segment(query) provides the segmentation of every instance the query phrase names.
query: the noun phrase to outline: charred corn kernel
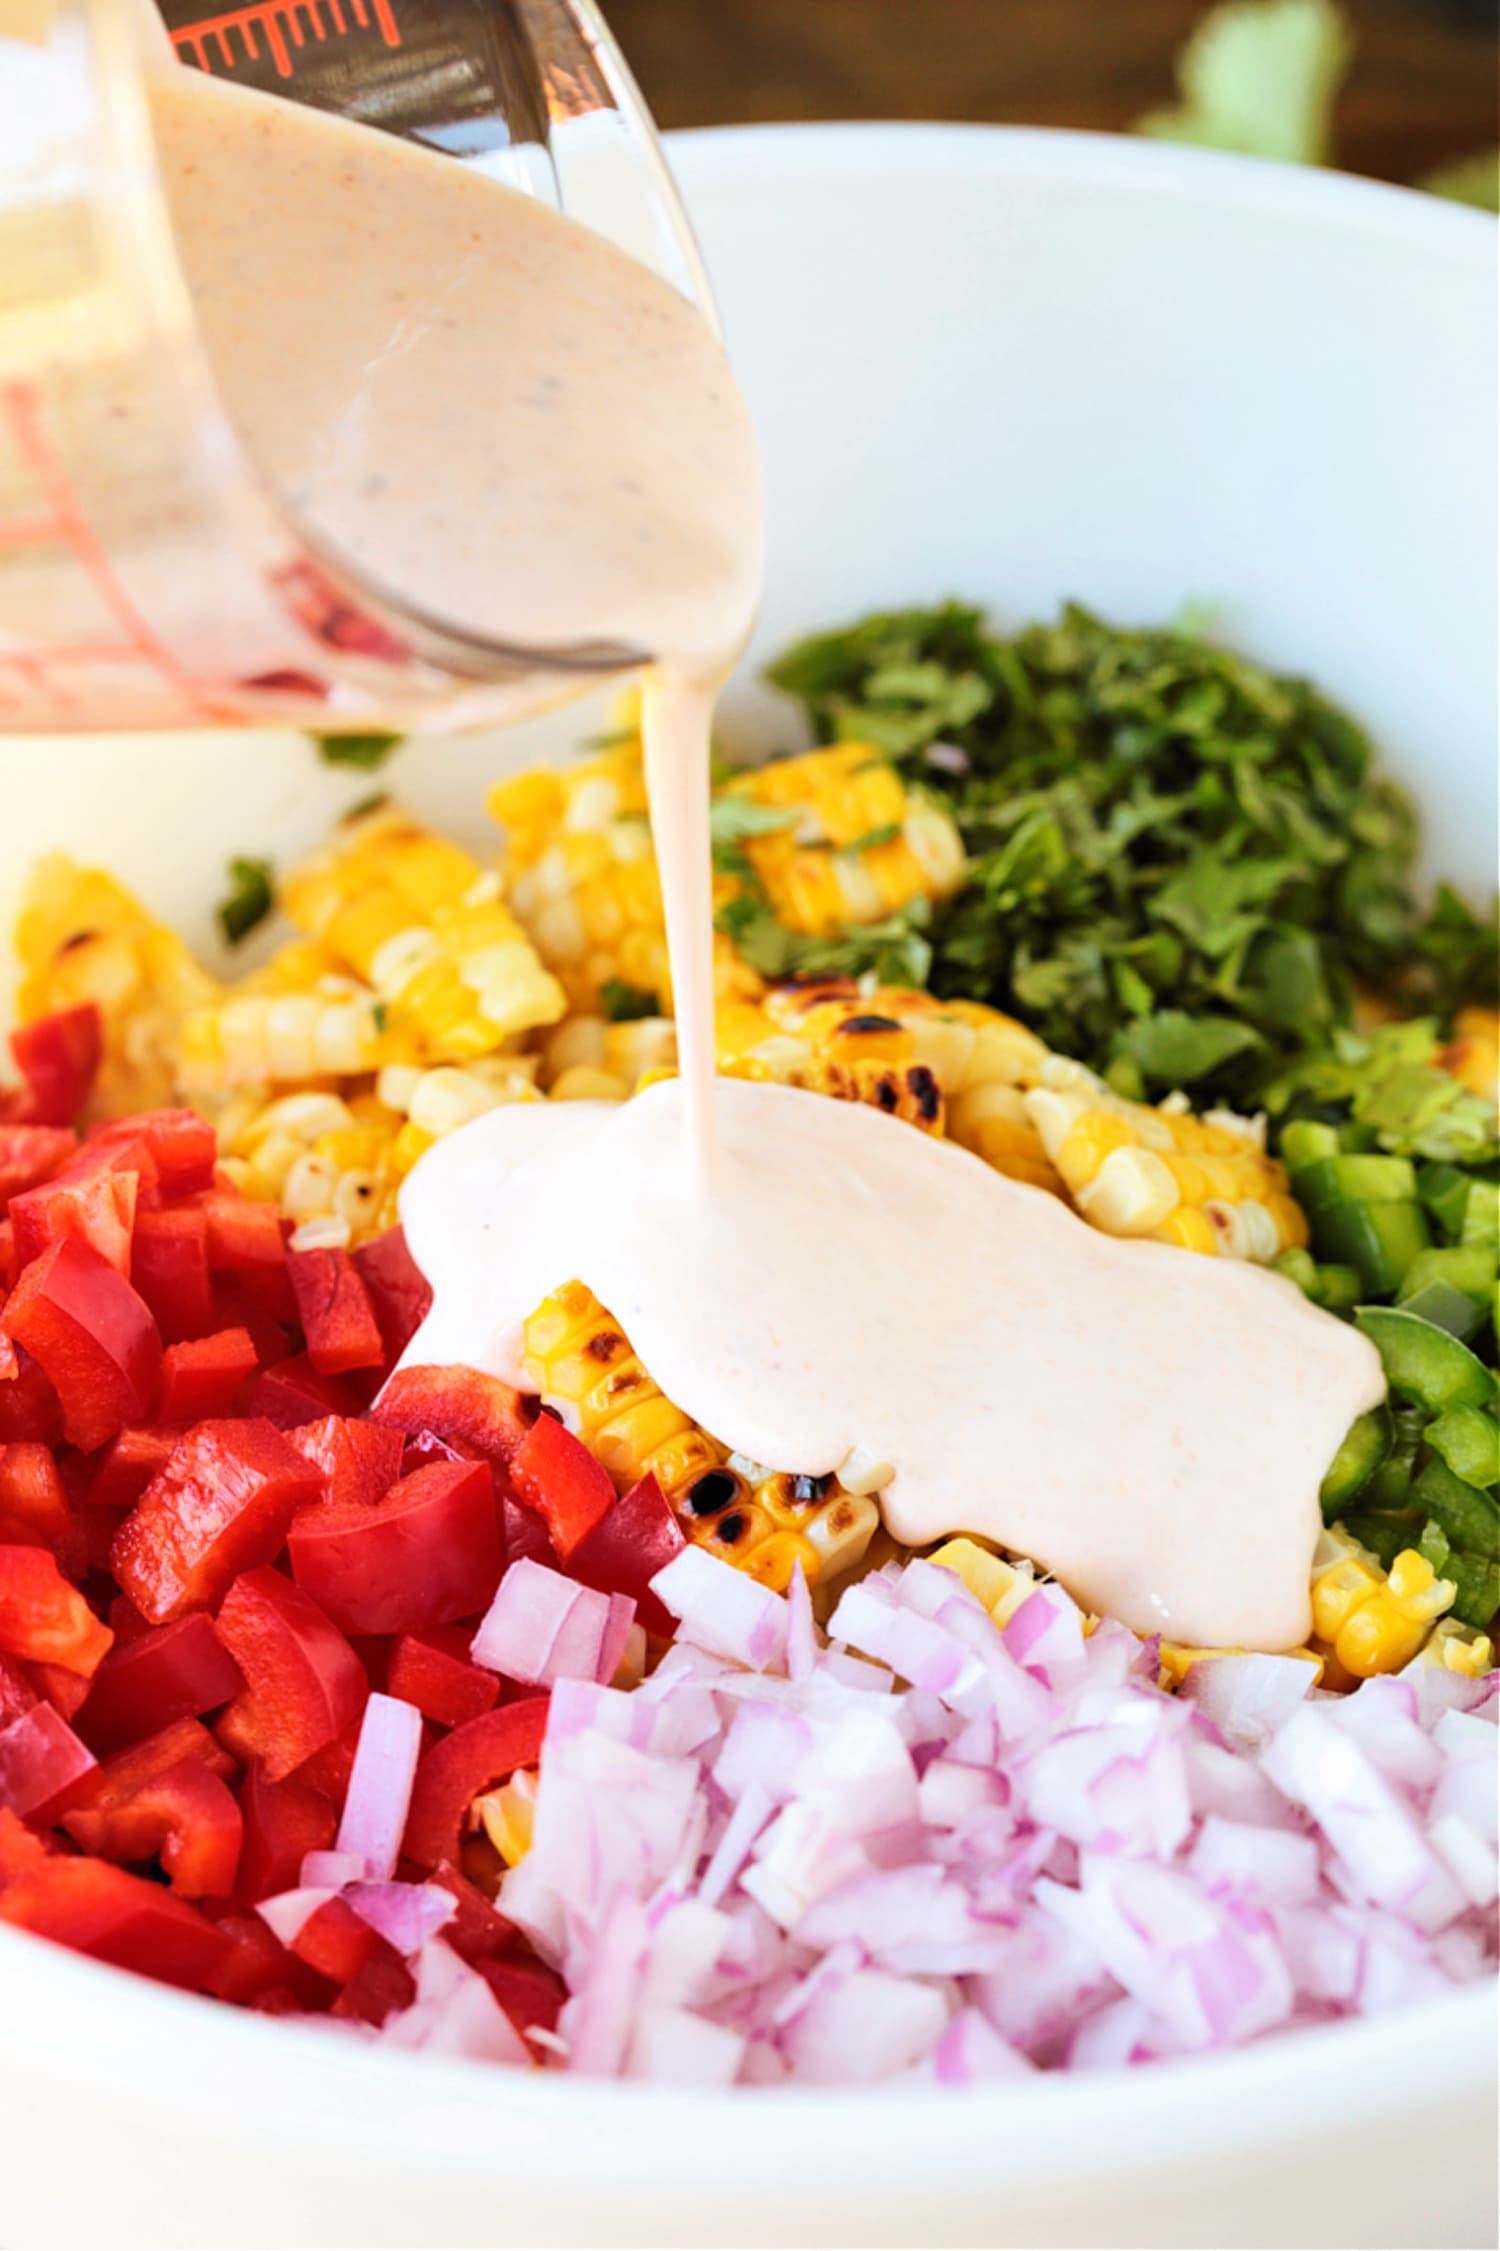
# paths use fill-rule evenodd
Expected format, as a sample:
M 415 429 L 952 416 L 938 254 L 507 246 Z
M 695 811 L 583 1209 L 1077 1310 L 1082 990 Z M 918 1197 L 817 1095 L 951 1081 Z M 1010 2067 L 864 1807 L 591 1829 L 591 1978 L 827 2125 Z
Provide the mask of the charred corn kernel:
M 1426 1665 L 1436 1665 L 1474 1679 L 1482 1678 L 1491 1668 L 1494 1662 L 1492 1638 L 1484 1632 L 1469 1628 L 1452 1618 L 1442 1617 L 1435 1624 L 1414 1661 Z
M 1416 1656 L 1439 1617 L 1450 1608 L 1457 1590 L 1452 1582 L 1437 1579 L 1429 1562 L 1413 1549 L 1397 1554 L 1389 1573 L 1339 1526 L 1323 1531 L 1313 1558 L 1312 1602 L 1315 1637 L 1328 1645 L 1341 1668 L 1356 1679 L 1401 1669 Z
M 1080 1214 L 1107 1233 L 1150 1237 L 1182 1248 L 1266 1264 L 1286 1249 L 1306 1245 L 1308 1228 L 1281 1166 L 1264 1152 L 1264 1122 L 1220 1110 L 1199 1118 L 1176 1096 L 1154 1108 L 1122 1099 L 1082 1066 L 1050 1056 L 1023 1098 L 1025 1111 Z
M 967 863 L 958 830 L 947 812 L 911 795 L 897 769 L 877 749 L 861 743 L 843 743 L 738 774 L 722 790 L 720 798 L 786 814 L 785 826 L 743 838 L 742 849 L 780 922 L 805 935 L 880 919 L 917 899 L 938 900 L 960 887 Z
M 970 1593 L 983 1605 L 997 1625 L 1003 1628 L 1036 1587 L 1035 1573 L 1029 1563 L 1015 1564 L 983 1548 L 969 1538 L 953 1539 L 933 1551 L 927 1560 L 956 1574 Z
M 475 1799 L 471 1812 L 508 1868 L 517 1866 L 531 1849 L 539 1777 L 534 1769 L 519 1769 L 504 1785 Z
M 563 990 L 543 965 L 524 929 L 505 902 L 497 879 L 456 846 L 426 830 L 400 807 L 387 803 L 343 825 L 330 845 L 295 868 L 283 887 L 283 904 L 291 919 L 372 988 L 394 1043 L 411 1051 L 398 1059 L 462 1064 L 492 1054 L 510 1037 L 559 1020 L 567 1005 Z
M 809 1585 L 830 1580 L 858 1562 L 878 1522 L 878 1509 L 868 1496 L 844 1491 L 835 1479 L 758 1471 L 754 1482 L 729 1464 L 728 1453 L 661 1392 L 617 1325 L 585 1286 L 573 1281 L 545 1299 L 526 1323 L 524 1368 L 546 1403 L 562 1412 L 623 1492 L 647 1473 L 654 1474 L 689 1538 L 783 1592 L 800 1560 Z
M 38 860 L 27 883 L 13 937 L 20 976 L 16 1008 L 23 1023 L 93 1001 L 100 1011 L 104 1049 L 91 1107 L 100 1116 L 142 1110 L 173 1103 L 181 1094 L 176 1038 L 185 1016 L 214 1002 L 221 988 L 195 961 L 177 934 L 153 918 L 129 892 L 103 871 L 85 868 L 59 852 Z
M 1452 1039 L 1439 1052 L 1437 1060 L 1441 1067 L 1473 1093 L 1492 1102 L 1496 1100 L 1500 1079 L 1500 1011 L 1482 1006 L 1472 1006 L 1461 1009 L 1455 1020 Z

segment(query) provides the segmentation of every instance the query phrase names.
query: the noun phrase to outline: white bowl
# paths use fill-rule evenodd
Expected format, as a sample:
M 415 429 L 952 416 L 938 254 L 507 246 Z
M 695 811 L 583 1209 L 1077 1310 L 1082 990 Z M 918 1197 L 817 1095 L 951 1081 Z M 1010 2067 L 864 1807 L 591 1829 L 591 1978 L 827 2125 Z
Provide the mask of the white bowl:
M 971 594 L 1019 621 L 1073 594 L 1129 621 L 1169 617 L 1186 598 L 1216 602 L 1233 637 L 1275 665 L 1305 669 L 1369 723 L 1427 808 L 1432 865 L 1478 887 L 1493 880 L 1495 715 L 1494 230 L 1485 219 L 1379 186 L 1168 149 L 1061 134 L 919 127 L 810 127 L 685 136 L 673 145 L 766 445 L 772 574 L 754 662 L 794 632 L 882 603 Z M 1495 2239 L 1495 2010 L 1488 1988 L 1379 2020 L 1277 2039 L 1228 2058 L 968 2093 L 699 2095 L 555 2080 L 382 2054 L 184 1998 L 0 1931 L 0 2241 L 15 2245 L 756 2244 L 1481 2244 Z M 203 941 L 227 852 L 291 853 L 359 792 L 294 738 L 7 744 L 0 917 L 33 853 L 53 844 L 102 858 Z M 577 739 L 576 712 L 482 745 L 444 745 L 402 762 L 398 784 L 421 807 L 478 837 L 481 783 L 498 763 Z M 749 680 L 734 695 L 740 729 L 772 740 L 789 722 Z

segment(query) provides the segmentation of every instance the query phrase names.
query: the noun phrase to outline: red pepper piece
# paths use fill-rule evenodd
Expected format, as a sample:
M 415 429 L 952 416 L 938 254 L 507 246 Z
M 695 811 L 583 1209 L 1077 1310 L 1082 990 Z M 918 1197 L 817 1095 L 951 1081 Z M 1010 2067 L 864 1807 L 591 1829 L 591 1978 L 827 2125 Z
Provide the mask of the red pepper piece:
M 386 1367 L 393 1366 L 426 1316 L 432 1302 L 432 1289 L 412 1258 L 403 1230 L 398 1226 L 355 1249 L 352 1259 L 368 1292 L 381 1333 Z
M 316 2005 L 316 1997 L 301 1998 L 296 1990 L 301 1984 L 314 1982 L 258 1915 L 235 1913 L 216 1915 L 216 1927 L 229 1942 L 231 1950 L 207 1989 L 217 1998 L 242 2007 L 259 2003 L 268 1994 L 284 1991 L 293 2007 Z
M 291 1951 L 302 1961 L 341 1987 L 348 1984 L 377 1949 L 389 1944 L 342 1899 L 337 1896 L 316 1908 L 289 1943 Z
M 38 1125 L 0 1125 L 0 1210 L 13 1198 L 51 1179 L 70 1159 L 77 1149 L 77 1137 L 69 1128 Z
M 507 1492 L 502 1492 L 498 1503 L 505 1565 L 507 1569 L 517 1561 L 526 1557 L 557 1571 L 563 1568 L 542 1518 Z
M 123 1645 L 153 1630 L 126 1595 L 117 1593 L 110 1602 L 107 1621 L 115 1635 L 117 1645 Z
M 210 1264 L 214 1271 L 234 1274 L 258 1308 L 276 1320 L 292 1321 L 298 1313 L 286 1267 L 286 1249 L 281 1221 L 275 1205 L 243 1199 L 236 1192 L 213 1189 L 198 1199 L 207 1223 Z
M 235 1773 L 235 1762 L 197 1718 L 187 1717 L 175 1721 L 113 1755 L 102 1772 L 96 1789 L 88 1794 L 89 1806 L 122 1804 L 129 1796 L 183 1761 L 194 1760 L 221 1779 L 229 1779 Z
M 476 1965 L 518 2034 L 529 2042 L 533 2029 L 554 2033 L 567 1991 L 559 1978 L 538 1961 L 513 1957 L 484 1960 Z M 532 2049 L 539 2059 L 545 2050 L 539 2042 Z
M 295 1779 L 316 1790 L 341 1811 L 347 1795 L 356 1755 L 361 1722 L 357 1718 L 329 1743 L 309 1758 L 296 1771 Z
M 49 1703 L 39 1702 L 0 1731 L 0 1804 L 39 1827 L 49 1827 L 68 1806 L 87 1790 L 98 1770 L 93 1755 Z
M 333 2003 L 330 2012 L 334 2017 L 351 2018 L 379 2028 L 390 2014 L 409 2007 L 417 1997 L 415 1980 L 397 1951 L 377 1935 L 377 1942 Z
M 46 1863 L 52 1848 L 11 1809 L 0 1805 L 0 1892 L 23 1877 L 33 1874 Z
M 159 1412 L 164 1421 L 186 1424 L 231 1413 L 240 1389 L 257 1370 L 257 1351 L 248 1332 L 242 1327 L 230 1327 L 214 1334 L 168 1346 L 164 1354 Z
M 194 1111 L 186 1109 L 163 1109 L 135 1114 L 97 1126 L 90 1137 L 91 1146 L 105 1146 L 134 1140 L 144 1142 L 151 1154 L 163 1195 L 169 1198 L 212 1187 L 215 1178 L 216 1138 L 214 1128 Z
M 326 1504 L 300 1512 L 287 1535 L 292 1575 L 345 1631 L 366 1634 L 416 1632 L 485 1608 L 499 1583 L 501 1558 L 490 1468 L 483 1462 L 437 1463 L 396 1484 L 378 1506 Z
M 383 1366 L 384 1346 L 369 1295 L 349 1254 L 342 1249 L 318 1249 L 289 1253 L 287 1269 L 307 1343 L 308 1355 L 320 1373 L 330 1375 Z
M 42 1699 L 31 1675 L 18 1661 L 0 1653 L 0 1730 L 35 1706 Z
M 284 1432 L 336 1415 L 350 1420 L 358 1416 L 361 1402 L 343 1379 L 320 1374 L 306 1355 L 296 1355 L 263 1370 L 252 1392 L 253 1413 L 266 1417 Z
M 118 1512 L 134 1507 L 155 1475 L 164 1469 L 184 1436 L 184 1429 L 151 1425 L 131 1425 L 122 1430 L 100 1456 L 88 1489 L 88 1504 L 94 1509 Z
M 143 1185 L 141 1168 L 150 1163 L 143 1145 L 132 1142 L 105 1149 L 86 1147 L 52 1179 L 11 1199 L 8 1216 L 14 1231 L 14 1254 L 19 1272 L 51 1246 L 69 1236 L 90 1244 L 121 1276 L 130 1276 L 133 1234 Z
M 114 1639 L 108 1627 L 96 1617 L 80 1592 L 63 1576 L 53 1555 L 43 1548 L 4 1546 L 0 1548 L 0 1650 L 15 1658 L 59 1664 L 86 1678 L 94 1673 Z
M 60 1398 L 67 1441 L 87 1452 L 99 1448 L 127 1423 L 144 1420 L 153 1401 L 161 1363 L 161 1338 L 148 1308 L 122 1275 L 85 1242 L 66 1237 L 25 1267 L 0 1316 L 5 1331 L 43 1366 Z
M 273 1570 L 263 1567 L 241 1574 L 225 1597 L 218 1619 L 219 1635 L 244 1674 L 264 1731 L 266 1768 L 271 1781 L 282 1780 L 357 1720 L 368 1697 L 368 1683 L 360 1662 L 343 1635 L 307 1593 Z
M 49 1547 L 54 1554 L 79 1564 L 77 1529 L 72 1520 L 62 1476 L 50 1449 L 40 1443 L 19 1441 L 0 1447 L 0 1541 Z
M 115 1534 L 110 1558 L 116 1580 L 151 1624 L 164 1624 L 188 1610 L 215 1605 L 238 1574 L 270 1561 L 280 1549 L 295 1509 L 317 1496 L 316 1474 L 267 1420 L 208 1420 L 190 1431 Z
M 14 1242 L 14 1228 L 9 1218 L 0 1219 L 0 1302 L 13 1286 L 17 1271 Z M 4 1363 L 7 1373 L 14 1374 L 14 1348 L 5 1340 L 0 1340 L 0 1351 L 4 1356 Z
M 26 1083 L 29 1115 L 40 1125 L 56 1127 L 73 1125 L 89 1097 L 103 1052 L 102 1020 L 97 1004 L 89 1002 L 18 1027 L 10 1035 L 11 1054 Z
M 403 1845 L 403 1854 L 425 1871 L 442 1862 L 457 1863 L 463 1821 L 474 1798 L 522 1767 L 534 1765 L 540 1757 L 550 1699 L 544 1695 L 505 1705 L 453 1731 L 431 1747 L 419 1761 Z
M 127 1863 L 158 1857 L 173 1889 L 188 1898 L 226 1897 L 233 1891 L 241 1849 L 242 1823 L 240 1808 L 226 1783 L 199 1761 L 190 1756 L 116 1800 L 109 1787 L 110 1767 L 104 1769 L 105 1790 L 63 1815 L 63 1826 L 86 1851 L 108 1861 Z
M 18 1371 L 11 1377 L 0 1379 L 0 1443 L 37 1441 L 53 1447 L 61 1443 L 63 1434 L 62 1408 L 52 1383 L 38 1363 L 24 1353 L 18 1353 Z M 4 1349 L 4 1338 L 0 1335 L 0 1354 Z M 0 1306 L 0 1325 L 5 1311 Z
M 88 1695 L 91 1685 L 89 1681 L 64 1667 L 43 1662 L 35 1662 L 28 1668 L 40 1696 L 71 1726 Z
M 94 1677 L 86 1701 L 78 1713 L 78 1733 L 97 1752 L 108 1753 L 136 1741 L 182 1717 L 197 1717 L 224 1705 L 242 1692 L 245 1684 L 240 1669 L 219 1638 L 211 1618 L 198 1611 L 162 1627 L 148 1629 L 110 1652 Z
M 443 1728 L 456 1727 L 491 1710 L 499 1699 L 498 1677 L 468 1661 L 469 1632 L 441 1626 L 422 1634 L 404 1634 L 394 1642 L 387 1668 L 386 1692 L 415 1706 L 425 1717 Z
M 263 1762 L 257 1758 L 248 1765 L 240 1793 L 244 1835 L 235 1896 L 248 1905 L 297 1886 L 305 1853 L 331 1849 L 337 1828 L 338 1812 L 329 1800 L 297 1778 L 274 1782 L 268 1778 Z
M 573 1551 L 568 1560 L 568 1574 L 597 1591 L 628 1596 L 635 1600 L 637 1620 L 651 1633 L 672 1635 L 676 1622 L 650 1590 L 650 1580 L 682 1550 L 686 1541 L 655 1476 L 649 1473 L 612 1506 Z
M 508 1464 L 522 1443 L 535 1411 L 535 1403 L 497 1379 L 468 1368 L 419 1366 L 397 1369 L 370 1410 L 370 1419 L 415 1435 L 426 1431 L 453 1444 L 464 1443 L 495 1463 Z
M 402 1433 L 362 1420 L 328 1416 L 295 1428 L 288 1440 L 320 1473 L 323 1479 L 322 1502 L 338 1506 L 376 1504 L 402 1476 L 404 1446 Z
M 445 1941 L 472 1966 L 501 1952 L 517 1937 L 516 1926 L 451 1862 L 440 1862 L 426 1879 L 451 1893 L 457 1903 L 457 1912 L 441 1933 Z
M 616 1502 L 615 1489 L 607 1472 L 582 1443 L 552 1415 L 539 1415 L 510 1465 L 510 1477 L 518 1498 L 544 1520 L 556 1552 L 565 1563 Z
M 205 1989 L 228 1959 L 229 1941 L 196 1909 L 160 1886 L 103 1861 L 55 1854 L 0 1892 L 0 1920 L 67 1946 L 100 1961 L 191 1990 Z
M 203 1210 L 189 1208 L 138 1211 L 132 1245 L 131 1281 L 156 1318 L 163 1337 L 170 1343 L 203 1335 L 217 1326 L 210 1270 L 208 1224 Z

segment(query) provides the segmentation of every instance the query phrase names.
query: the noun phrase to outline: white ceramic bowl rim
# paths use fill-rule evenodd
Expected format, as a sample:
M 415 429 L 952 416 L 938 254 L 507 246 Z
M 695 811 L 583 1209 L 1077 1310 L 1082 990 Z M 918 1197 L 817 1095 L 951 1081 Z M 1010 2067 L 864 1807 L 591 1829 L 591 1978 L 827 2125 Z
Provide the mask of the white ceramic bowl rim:
M 586 2147 L 589 2165 L 658 2196 L 671 2177 L 673 2148 L 717 2136 L 726 2198 L 771 2147 L 788 2195 L 827 2182 L 834 2151 L 857 2145 L 864 2191 L 910 2182 L 914 2104 L 920 2104 L 924 2171 L 979 2188 L 995 2180 L 998 2156 L 1029 2181 L 1064 2176 L 1082 2152 L 1125 2173 L 1183 2155 L 1175 2091 L 1193 2073 L 1192 2155 L 1207 2162 L 1244 2144 L 1243 2119 L 1302 2143 L 1346 2130 L 1349 2118 L 1389 2108 L 1391 2088 L 1419 2073 L 1424 2106 L 1473 2097 L 1476 2070 L 1495 2049 L 1495 1988 L 1486 1983 L 1389 2016 L 1282 2034 L 1237 2052 L 1125 2071 L 1034 2077 L 976 2089 L 686 2090 L 529 2074 L 383 2050 L 331 2029 L 278 2024 L 136 1980 L 0 1928 L 0 1984 L 8 2016 L 23 2024 L 36 2077 L 72 2087 L 81 2113 L 138 2080 L 141 2055 L 153 2058 L 152 2103 L 170 2105 L 183 2133 L 229 2104 L 263 2133 L 265 2148 L 332 2145 L 352 2169 L 399 2146 L 453 2176 L 491 2175 L 509 2147 L 565 2175 Z M 758 157 L 784 171 L 803 158 L 818 171 L 925 168 L 950 158 L 955 173 L 1121 187 L 1417 245 L 1434 258 L 1461 262 L 1486 284 L 1494 267 L 1494 225 L 1482 214 L 1379 183 L 1150 142 L 1073 132 L 976 126 L 843 124 L 741 127 L 668 137 L 701 177 L 747 177 Z M 775 2141 L 746 2146 L 744 2105 L 752 2103 Z

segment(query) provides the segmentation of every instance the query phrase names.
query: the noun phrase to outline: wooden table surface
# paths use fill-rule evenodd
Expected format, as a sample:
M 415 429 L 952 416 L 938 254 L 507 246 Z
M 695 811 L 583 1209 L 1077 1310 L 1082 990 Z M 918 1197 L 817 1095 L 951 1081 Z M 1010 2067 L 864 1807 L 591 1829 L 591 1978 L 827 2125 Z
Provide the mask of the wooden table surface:
M 1173 98 L 1172 57 L 1202 12 L 1202 0 L 605 0 L 606 12 L 663 127 L 809 118 L 896 117 L 1014 122 L 1117 130 Z M 1355 60 L 1337 111 L 1338 160 L 1345 168 L 1407 182 L 1434 165 L 1496 143 L 1496 22 L 1491 0 L 1342 0 L 1356 39 Z

